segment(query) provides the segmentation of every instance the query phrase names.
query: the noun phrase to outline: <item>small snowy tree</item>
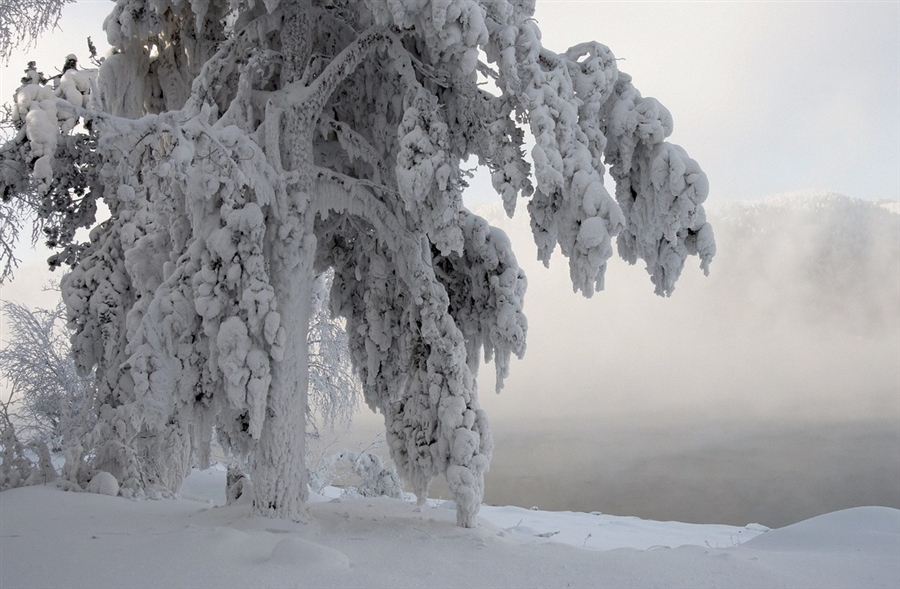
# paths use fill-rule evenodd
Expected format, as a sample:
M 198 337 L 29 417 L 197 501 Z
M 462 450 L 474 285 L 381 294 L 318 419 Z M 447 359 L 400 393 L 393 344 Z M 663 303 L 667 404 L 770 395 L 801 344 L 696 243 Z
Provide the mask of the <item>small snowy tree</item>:
M 15 428 L 7 422 L 0 424 L 0 491 L 23 486 L 48 483 L 57 479 L 57 473 L 52 464 L 50 452 L 46 444 L 42 442 L 33 442 L 26 445 L 22 444 L 15 432 Z M 37 464 L 33 459 L 32 454 L 37 454 Z
M 395 468 L 391 466 L 387 466 L 377 454 L 365 451 L 359 452 L 346 449 L 323 457 L 315 472 L 311 473 L 311 487 L 317 492 L 321 492 L 325 486 L 333 484 L 337 467 L 342 466 L 347 467 L 359 480 L 359 484 L 345 488 L 346 494 L 367 497 L 386 496 L 394 498 L 400 498 L 404 495 L 401 482 Z
M 510 356 L 525 353 L 524 278 L 505 235 L 462 206 L 463 160 L 472 156 L 486 166 L 510 216 L 519 197 L 531 197 L 528 207 L 539 257 L 546 263 L 557 246 L 568 259 L 574 289 L 589 296 L 602 287 L 615 236 L 622 257 L 645 260 L 657 293 L 669 295 L 688 255 L 697 254 L 706 270 L 715 250 L 702 206 L 708 185 L 698 165 L 665 139 L 672 131 L 672 117 L 656 100 L 641 97 L 606 46 L 586 42 L 559 54 L 543 47 L 529 0 L 118 0 L 104 27 L 113 50 L 96 73 L 70 69 L 53 92 L 35 82 L 18 89 L 14 114 L 22 128 L 0 155 L 18 166 L 2 177 L 4 194 L 20 194 L 30 186 L 47 201 L 62 251 L 52 262 L 75 264 L 63 284 L 80 369 L 97 369 L 103 447 L 96 451 L 97 468 L 114 473 L 126 490 L 155 485 L 177 490 L 195 452 L 207 453 L 213 425 L 228 448 L 251 457 L 255 514 L 301 518 L 308 491 L 304 461 L 309 370 L 307 337 L 318 275 L 333 270 L 330 310 L 346 321 L 352 359 L 367 404 L 384 415 L 390 452 L 400 472 L 422 501 L 434 475 L 446 476 L 461 526 L 474 526 L 492 449 L 487 419 L 478 402 L 475 377 L 482 355 L 496 364 L 498 390 L 507 374 Z M 90 224 L 99 199 L 112 213 L 82 248 L 71 229 Z M 536 140 L 529 163 L 524 156 L 526 125 Z M 603 187 L 606 167 L 616 183 L 616 200 Z
M 315 438 L 319 433 L 319 423 L 330 430 L 338 426 L 349 426 L 353 415 L 360 403 L 361 383 L 353 372 L 349 349 L 349 340 L 342 322 L 332 317 L 326 300 L 334 278 L 329 273 L 322 276 L 313 296 L 314 309 L 307 338 L 309 349 L 309 416 L 308 433 Z
M 15 425 L 21 436 L 43 441 L 58 449 L 69 443 L 76 443 L 92 429 L 94 418 L 93 405 L 95 394 L 93 374 L 78 375 L 72 356 L 66 324 L 66 310 L 61 300 L 55 308 L 33 310 L 24 305 L 7 301 L 2 306 L 8 325 L 7 339 L 0 351 L 0 367 L 9 387 L 8 398 L 3 402 L 4 426 Z

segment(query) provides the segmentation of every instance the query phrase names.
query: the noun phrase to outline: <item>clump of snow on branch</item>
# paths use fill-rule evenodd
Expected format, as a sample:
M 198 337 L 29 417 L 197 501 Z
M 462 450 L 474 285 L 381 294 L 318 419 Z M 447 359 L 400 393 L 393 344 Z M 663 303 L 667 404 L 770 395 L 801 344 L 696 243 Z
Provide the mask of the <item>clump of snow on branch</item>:
M 715 242 L 702 205 L 708 194 L 708 180 L 696 162 L 680 147 L 664 142 L 673 130 L 672 117 L 666 108 L 653 98 L 643 98 L 631 84 L 631 77 L 621 73 L 615 88 L 614 98 L 605 108 L 608 141 L 605 152 L 611 173 L 616 182 L 616 195 L 628 221 L 626 228 L 618 240 L 620 255 L 633 264 L 639 259 L 644 259 L 658 294 L 670 295 L 688 255 L 699 255 L 703 271 L 708 273 L 710 263 L 715 253 Z
M 91 85 L 98 70 L 70 70 L 63 74 L 56 87 L 41 84 L 34 81 L 25 84 L 16 91 L 12 115 L 12 121 L 23 128 L 30 145 L 31 158 L 35 158 L 32 174 L 41 191 L 47 191 L 54 177 L 53 165 L 60 133 L 64 134 L 72 130 L 78 121 L 75 109 L 88 106 Z

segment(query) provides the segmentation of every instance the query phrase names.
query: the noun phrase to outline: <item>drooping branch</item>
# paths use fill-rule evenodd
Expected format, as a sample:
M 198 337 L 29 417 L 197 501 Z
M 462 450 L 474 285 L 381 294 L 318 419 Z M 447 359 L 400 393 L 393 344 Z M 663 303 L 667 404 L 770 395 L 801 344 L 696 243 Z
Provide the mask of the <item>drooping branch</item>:
M 373 174 L 372 182 L 377 183 L 382 183 L 387 181 L 391 178 L 392 174 L 385 164 L 383 158 L 372 144 L 361 134 L 355 131 L 349 124 L 338 121 L 330 117 L 323 117 L 319 123 L 322 134 L 334 133 L 340 145 L 350 161 L 361 160 L 371 167 Z
M 76 0 L 0 0 L 0 61 L 7 62 L 14 48 L 23 46 L 30 47 L 42 33 L 57 26 L 64 6 Z
M 292 92 L 296 83 L 288 85 L 282 89 L 281 93 L 286 95 L 287 99 L 295 101 L 301 100 L 308 112 L 319 114 L 339 85 L 343 83 L 369 54 L 373 50 L 383 41 L 391 35 L 390 31 L 385 27 L 376 26 L 364 31 L 351 43 L 340 52 L 310 84 L 307 92 L 296 94 Z

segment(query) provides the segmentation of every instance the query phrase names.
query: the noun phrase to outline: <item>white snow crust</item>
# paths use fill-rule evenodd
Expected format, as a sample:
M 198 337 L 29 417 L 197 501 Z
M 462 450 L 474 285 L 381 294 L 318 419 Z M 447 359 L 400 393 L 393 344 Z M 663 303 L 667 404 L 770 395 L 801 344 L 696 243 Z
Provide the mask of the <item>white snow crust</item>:
M 398 498 L 340 498 L 341 490 L 331 487 L 311 496 L 308 524 L 252 516 L 249 501 L 224 506 L 225 468 L 220 465 L 205 471 L 195 471 L 186 480 L 180 500 L 137 501 L 86 493 L 67 493 L 51 485 L 13 489 L 0 493 L 0 586 L 13 588 L 82 587 L 104 588 L 199 587 L 439 587 L 444 586 L 515 587 L 798 587 L 893 588 L 900 585 L 900 511 L 881 507 L 863 507 L 827 514 L 780 529 L 658 522 L 598 513 L 549 512 L 510 507 L 482 506 L 475 529 L 457 528 L 452 503 L 432 500 L 420 507 Z

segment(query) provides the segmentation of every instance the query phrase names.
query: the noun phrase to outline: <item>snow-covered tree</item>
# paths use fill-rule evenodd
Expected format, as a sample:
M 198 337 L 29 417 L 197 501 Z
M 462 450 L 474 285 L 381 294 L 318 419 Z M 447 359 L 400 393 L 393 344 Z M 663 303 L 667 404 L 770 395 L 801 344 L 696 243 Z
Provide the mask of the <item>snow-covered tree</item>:
M 485 414 L 479 407 L 475 379 L 481 356 L 494 362 L 500 389 L 512 356 L 525 353 L 524 280 L 505 235 L 462 206 L 463 160 L 471 156 L 487 167 L 509 215 L 526 196 L 539 257 L 546 263 L 557 246 L 568 260 L 574 289 L 588 296 L 602 288 L 613 237 L 626 260 L 644 259 L 657 292 L 669 295 L 688 255 L 697 254 L 706 270 L 715 246 L 702 206 L 708 182 L 697 164 L 665 139 L 672 131 L 672 117 L 656 100 L 641 97 L 606 46 L 585 42 L 559 54 L 543 47 L 529 0 L 118 0 L 104 27 L 113 50 L 96 73 L 70 69 L 54 91 L 28 83 L 15 94 L 20 131 L 2 155 L 20 167 L 2 177 L 4 194 L 22 194 L 29 186 L 49 202 L 62 252 L 53 262 L 75 264 L 63 284 L 80 369 L 97 369 L 101 407 L 96 467 L 114 473 L 124 489 L 179 488 L 193 453 L 207 456 L 213 425 L 228 448 L 251 457 L 255 514 L 300 519 L 308 492 L 304 465 L 309 371 L 307 338 L 318 276 L 331 269 L 335 275 L 329 298 L 331 312 L 345 320 L 353 364 L 367 404 L 384 416 L 391 456 L 421 501 L 434 475 L 446 476 L 461 526 L 474 526 L 493 445 Z M 112 215 L 93 229 L 89 244 L 76 244 L 72 229 L 90 224 L 99 199 Z M 617 189 L 613 200 L 602 183 L 607 167 Z M 526 127 L 534 137 L 530 161 L 524 155 Z
M 359 452 L 346 449 L 323 457 L 316 471 L 311 474 L 311 488 L 320 493 L 325 486 L 333 484 L 337 467 L 342 466 L 348 468 L 350 472 L 359 479 L 359 484 L 350 486 L 342 485 L 347 495 L 368 497 L 385 496 L 396 498 L 401 498 L 403 494 L 401 482 L 395 469 L 391 466 L 386 466 L 377 454 L 365 451 Z
M 332 317 L 327 300 L 333 280 L 331 273 L 321 275 L 319 284 L 313 294 L 314 308 L 307 337 L 309 348 L 309 420 L 307 431 L 310 436 L 318 437 L 320 424 L 331 430 L 339 426 L 348 426 L 361 401 L 361 384 L 353 371 L 349 350 L 349 339 L 342 323 Z
M 40 441 L 30 443 L 26 446 L 19 439 L 14 428 L 7 419 L 6 423 L 0 423 L 0 491 L 23 486 L 48 483 L 57 479 L 57 474 L 52 464 L 50 452 L 46 444 Z M 37 462 L 33 457 L 36 453 Z
M 4 416 L 0 421 L 8 421 L 0 426 L 15 425 L 21 436 L 45 441 L 53 447 L 61 447 L 67 443 L 76 443 L 93 428 L 94 379 L 92 374 L 78 375 L 72 356 L 66 325 L 66 310 L 61 300 L 54 309 L 31 309 L 25 305 L 5 300 L 2 307 L 9 326 L 0 353 L 0 370 L 9 387 L 9 396 L 3 403 Z

